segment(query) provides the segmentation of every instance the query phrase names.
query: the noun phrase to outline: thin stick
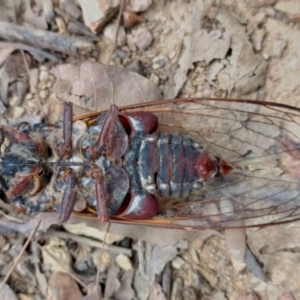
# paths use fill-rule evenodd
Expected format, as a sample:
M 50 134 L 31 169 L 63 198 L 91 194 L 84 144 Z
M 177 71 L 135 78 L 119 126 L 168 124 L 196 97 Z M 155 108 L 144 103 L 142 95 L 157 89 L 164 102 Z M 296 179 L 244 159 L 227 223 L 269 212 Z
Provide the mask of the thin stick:
M 117 246 L 113 245 L 109 245 L 104 242 L 100 242 L 89 238 L 80 236 L 66 232 L 63 232 L 51 229 L 49 230 L 42 235 L 45 236 L 49 236 L 47 235 L 59 237 L 65 239 L 71 239 L 75 241 L 89 246 L 98 248 L 106 250 L 114 254 L 123 254 L 129 256 L 133 255 L 132 254 L 132 250 Z M 104 241 L 105 241 L 107 233 L 108 232 L 105 232 Z
M 6 275 L 1 284 L 0 289 L 0 293 L 4 285 L 7 281 L 9 277 L 15 268 L 18 262 L 28 246 L 33 237 L 37 230 L 40 224 L 41 220 L 40 218 L 36 223 L 31 233 L 25 243 L 22 249 L 19 254 L 14 261 L 14 262 L 8 273 Z
M 101 249 L 99 263 L 97 266 L 97 273 L 95 287 L 96 285 L 96 293 L 98 293 L 98 285 L 100 278 L 100 271 L 101 263 L 101 259 L 104 249 L 106 239 L 108 231 L 110 226 L 110 222 L 108 222 L 107 226 L 103 240 L 103 245 Z
M 111 61 L 113 54 L 116 48 L 117 40 L 119 32 L 121 18 L 123 10 L 124 4 L 124 0 L 121 0 L 121 4 L 118 16 L 117 23 L 117 28 L 114 39 L 112 51 L 111 51 L 107 64 L 109 65 Z

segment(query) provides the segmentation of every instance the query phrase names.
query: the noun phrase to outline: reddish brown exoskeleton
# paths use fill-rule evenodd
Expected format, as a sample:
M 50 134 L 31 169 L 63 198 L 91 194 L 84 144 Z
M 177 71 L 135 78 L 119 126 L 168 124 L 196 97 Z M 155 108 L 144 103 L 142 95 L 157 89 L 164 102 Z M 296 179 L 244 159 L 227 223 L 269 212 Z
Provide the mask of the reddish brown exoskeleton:
M 176 99 L 162 102 L 155 102 L 119 108 L 112 106 L 107 113 L 97 112 L 73 117 L 71 104 L 65 105 L 63 126 L 57 125 L 39 124 L 30 129 L 14 129 L 2 126 L 2 134 L 11 142 L 1 156 L 1 188 L 7 199 L 26 209 L 37 211 L 59 210 L 60 221 L 66 221 L 73 211 L 91 214 L 96 211 L 101 221 L 127 222 L 176 228 L 217 228 L 241 226 L 254 226 L 290 222 L 299 218 L 300 190 L 299 178 L 300 159 L 300 109 L 278 103 L 247 100 L 213 99 Z

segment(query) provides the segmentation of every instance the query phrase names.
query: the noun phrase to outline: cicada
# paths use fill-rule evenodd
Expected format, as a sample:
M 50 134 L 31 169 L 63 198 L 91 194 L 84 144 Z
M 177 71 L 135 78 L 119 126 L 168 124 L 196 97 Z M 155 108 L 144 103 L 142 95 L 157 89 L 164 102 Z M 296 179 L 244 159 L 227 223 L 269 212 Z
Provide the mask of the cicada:
M 299 219 L 300 194 L 300 108 L 273 102 L 238 99 L 212 99 L 192 98 L 188 99 L 175 99 L 121 107 L 112 106 L 108 111 L 100 111 L 74 116 L 71 104 L 65 104 L 63 122 L 54 125 L 42 123 L 31 126 L 20 124 L 18 128 L 1 127 L 1 141 L 0 184 L 2 197 L 22 209 L 32 211 L 58 211 L 60 221 L 66 221 L 72 213 L 98 218 L 102 223 L 106 221 L 188 229 L 224 228 L 261 226 L 291 222 Z

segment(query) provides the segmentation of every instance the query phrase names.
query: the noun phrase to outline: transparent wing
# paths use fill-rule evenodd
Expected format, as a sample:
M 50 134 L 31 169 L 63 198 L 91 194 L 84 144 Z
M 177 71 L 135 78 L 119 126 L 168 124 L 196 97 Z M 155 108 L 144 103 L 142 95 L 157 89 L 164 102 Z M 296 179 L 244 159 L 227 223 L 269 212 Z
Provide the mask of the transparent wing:
M 191 228 L 216 228 L 248 226 L 261 226 L 289 222 L 300 219 L 300 109 L 270 102 L 245 100 L 211 99 L 179 99 L 162 102 L 130 107 L 136 109 L 146 109 L 153 112 L 159 117 L 161 132 L 175 132 L 189 136 L 198 142 L 207 150 L 229 162 L 234 168 L 231 174 L 223 178 L 219 178 L 205 185 L 202 191 L 199 195 L 177 202 L 171 200 L 161 204 L 161 215 L 154 220 L 144 223 L 155 225 L 161 224 L 167 226 Z

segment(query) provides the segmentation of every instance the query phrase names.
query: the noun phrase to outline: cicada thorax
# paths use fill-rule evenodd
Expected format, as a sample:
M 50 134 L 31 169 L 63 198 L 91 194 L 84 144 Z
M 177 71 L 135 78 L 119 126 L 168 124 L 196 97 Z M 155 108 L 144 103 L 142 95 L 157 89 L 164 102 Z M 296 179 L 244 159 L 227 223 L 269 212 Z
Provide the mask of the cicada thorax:
M 196 142 L 188 137 L 177 134 L 159 132 L 159 126 L 157 117 L 151 113 L 140 111 L 125 113 L 120 113 L 113 108 L 115 117 L 108 127 L 109 112 L 100 115 L 92 122 L 75 121 L 71 127 L 71 132 L 67 132 L 62 123 L 54 125 L 38 124 L 31 128 L 24 126 L 16 132 L 6 128 L 1 132 L 12 141 L 2 156 L 1 169 L 1 188 L 12 201 L 32 211 L 45 211 L 54 210 L 61 211 L 60 218 L 63 222 L 68 218 L 72 210 L 83 211 L 90 207 L 98 211 L 98 216 L 105 220 L 110 216 L 116 216 L 135 219 L 148 219 L 158 214 L 166 202 L 186 199 L 191 195 L 196 195 L 200 193 L 204 183 L 211 181 L 216 177 L 226 175 L 231 171 L 231 167 L 223 160 L 206 151 Z M 18 135 L 18 138 L 12 137 L 12 132 Z M 68 105 L 67 110 L 71 111 Z

